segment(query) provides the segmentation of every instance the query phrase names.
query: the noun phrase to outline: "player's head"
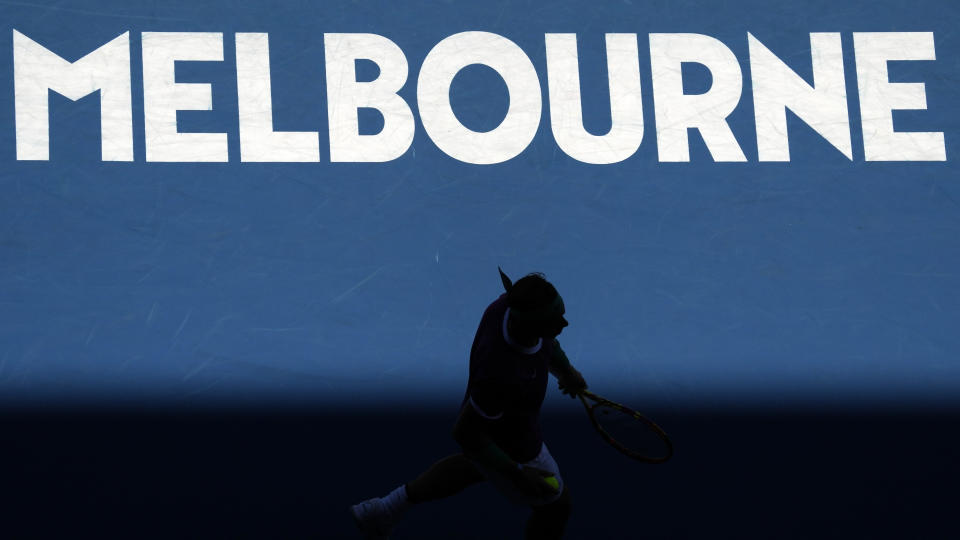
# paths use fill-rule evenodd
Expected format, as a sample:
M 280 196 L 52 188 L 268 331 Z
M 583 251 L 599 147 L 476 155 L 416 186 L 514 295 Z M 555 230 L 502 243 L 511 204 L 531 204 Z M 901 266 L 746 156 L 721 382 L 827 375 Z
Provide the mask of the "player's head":
M 523 331 L 540 337 L 553 338 L 560 334 L 562 329 L 569 324 L 564 317 L 565 309 L 562 298 L 552 284 L 546 280 L 542 273 L 531 273 L 520 279 L 515 283 L 511 283 L 508 277 L 501 270 L 500 275 L 507 293 L 507 301 L 511 311 L 510 317 Z

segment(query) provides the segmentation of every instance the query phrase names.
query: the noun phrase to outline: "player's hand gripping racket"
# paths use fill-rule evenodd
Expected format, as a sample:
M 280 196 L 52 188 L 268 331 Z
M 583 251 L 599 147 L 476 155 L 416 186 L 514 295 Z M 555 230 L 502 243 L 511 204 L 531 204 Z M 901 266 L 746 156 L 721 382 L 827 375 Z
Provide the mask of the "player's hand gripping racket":
M 604 440 L 622 453 L 636 460 L 648 463 L 663 463 L 673 455 L 673 446 L 667 434 L 655 423 L 641 414 L 625 406 L 603 398 L 587 390 L 583 390 L 578 395 L 585 407 L 594 427 Z

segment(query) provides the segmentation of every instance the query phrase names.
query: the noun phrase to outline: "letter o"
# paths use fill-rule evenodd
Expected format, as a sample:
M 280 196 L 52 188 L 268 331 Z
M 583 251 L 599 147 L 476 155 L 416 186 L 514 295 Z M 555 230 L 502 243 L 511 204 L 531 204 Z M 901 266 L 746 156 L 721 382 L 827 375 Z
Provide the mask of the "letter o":
M 506 161 L 520 154 L 532 141 L 539 127 L 542 108 L 542 98 L 539 79 L 533 64 L 521 48 L 511 41 L 496 34 L 484 32 L 463 32 L 448 37 L 441 41 L 430 51 L 422 64 L 418 79 L 417 96 L 420 117 L 427 134 L 442 151 L 455 159 L 472 164 L 492 164 Z M 499 126 L 489 132 L 476 132 L 465 127 L 456 117 L 451 106 L 449 93 L 453 79 L 461 69 L 474 64 L 481 64 L 492 68 L 503 78 L 509 92 L 509 107 L 504 119 Z

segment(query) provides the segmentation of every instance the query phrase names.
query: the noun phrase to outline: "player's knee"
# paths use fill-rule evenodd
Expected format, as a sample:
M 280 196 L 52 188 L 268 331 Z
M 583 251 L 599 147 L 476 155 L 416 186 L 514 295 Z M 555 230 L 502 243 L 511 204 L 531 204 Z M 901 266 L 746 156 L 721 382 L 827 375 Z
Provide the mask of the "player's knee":
M 473 484 L 486 480 L 486 476 L 477 464 L 463 453 L 458 453 L 454 457 L 457 461 L 458 467 L 458 471 L 468 484 Z

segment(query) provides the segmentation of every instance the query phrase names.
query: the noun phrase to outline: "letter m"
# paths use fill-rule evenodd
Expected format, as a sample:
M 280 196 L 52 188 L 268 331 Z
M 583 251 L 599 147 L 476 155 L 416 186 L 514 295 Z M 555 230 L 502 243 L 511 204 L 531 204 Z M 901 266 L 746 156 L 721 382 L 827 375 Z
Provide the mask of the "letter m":
M 100 90 L 102 161 L 133 161 L 133 151 L 129 32 L 124 33 L 75 62 L 68 62 L 18 31 L 13 30 L 16 137 L 17 160 L 49 160 L 49 126 L 48 91 L 52 90 L 74 101 Z

